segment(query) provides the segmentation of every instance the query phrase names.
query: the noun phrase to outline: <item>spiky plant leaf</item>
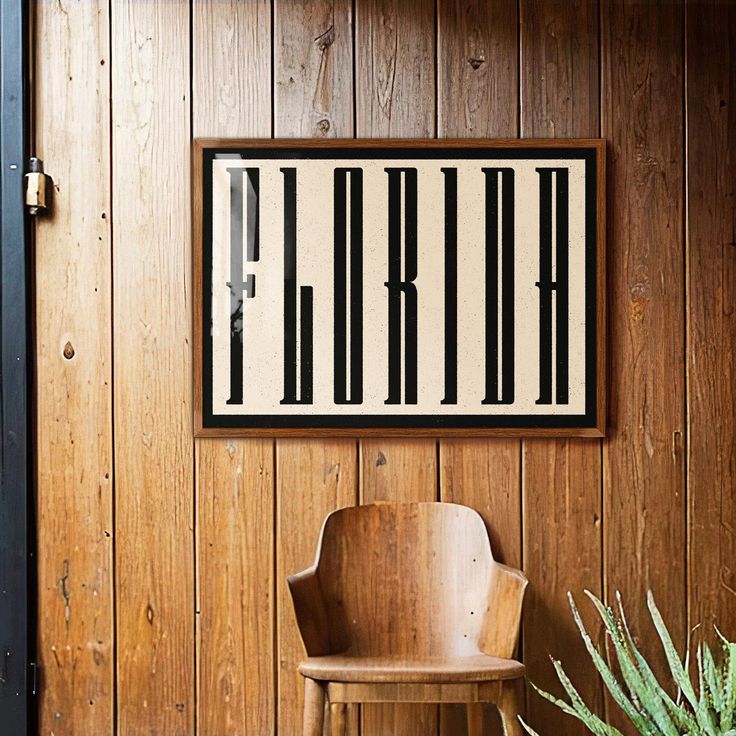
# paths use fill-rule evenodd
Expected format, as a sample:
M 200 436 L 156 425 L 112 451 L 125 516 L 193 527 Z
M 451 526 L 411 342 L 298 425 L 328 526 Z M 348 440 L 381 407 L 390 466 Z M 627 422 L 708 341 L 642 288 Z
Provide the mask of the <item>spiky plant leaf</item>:
M 519 715 L 518 720 L 526 732 L 531 736 L 541 736 L 537 732 L 530 727 Z
M 711 711 L 707 687 L 705 682 L 702 651 L 702 645 L 698 645 L 696 655 L 698 673 L 699 693 L 698 705 L 696 709 L 696 719 L 703 733 L 709 736 L 718 736 L 716 724 Z
M 678 688 L 678 699 L 674 700 L 660 683 L 636 645 L 627 624 L 620 597 L 617 593 L 619 616 L 586 590 L 602 620 L 628 694 L 588 634 L 572 596 L 568 594 L 573 617 L 595 666 L 612 696 L 642 736 L 736 736 L 736 643 L 729 642 L 718 632 L 723 643 L 724 661 L 720 670 L 707 643 L 699 646 L 696 655 L 698 685 L 697 695 L 689 675 L 690 652 L 686 651 L 684 665 L 677 653 L 668 631 L 650 593 L 647 602 L 670 668 L 673 679 Z M 560 662 L 552 659 L 558 678 L 571 702 L 567 702 L 534 687 L 540 695 L 583 723 L 594 736 L 622 736 L 615 727 L 608 725 L 590 710 L 566 674 Z M 520 719 L 525 731 L 532 736 L 540 736 Z
M 622 736 L 616 730 L 601 721 L 590 712 L 581 700 L 576 704 L 577 699 L 570 698 L 573 702 L 572 705 L 561 699 L 536 687 L 532 684 L 533 688 L 540 696 L 558 707 L 565 713 L 575 718 L 580 721 L 587 727 L 590 732 L 596 736 Z M 569 697 L 571 692 L 566 689 Z
M 566 692 L 579 718 L 595 733 L 600 733 L 600 736 L 615 736 L 620 733 L 613 727 L 606 724 L 594 714 L 590 710 L 568 677 L 559 661 L 552 659 L 553 665 L 559 680 Z
M 568 593 L 568 598 L 575 622 L 596 668 L 600 674 L 613 699 L 635 726 L 643 736 L 660 736 L 647 718 L 642 715 L 626 695 L 613 673 L 593 643 L 585 627 L 571 594 Z
M 724 703 L 724 697 L 723 682 L 713 657 L 712 652 L 707 643 L 703 644 L 703 677 L 715 710 L 718 713 L 722 712 Z
M 671 698 L 665 689 L 660 684 L 646 660 L 636 645 L 628 625 L 623 606 L 621 595 L 617 591 L 616 596 L 620 621 L 628 642 L 629 649 L 633 654 L 645 680 L 655 689 L 682 734 L 688 734 L 697 730 L 697 724 L 687 711 Z
M 679 688 L 692 707 L 696 712 L 698 707 L 698 699 L 695 694 L 692 684 L 685 670 L 677 652 L 668 630 L 656 605 L 651 590 L 647 595 L 647 602 L 650 613 L 664 650 L 672 674 Z
M 722 730 L 731 729 L 736 723 L 736 643 L 730 643 L 724 639 L 724 649 L 725 661 L 723 677 L 723 707 L 721 711 L 721 726 Z
M 650 716 L 649 724 L 657 728 L 663 736 L 681 736 L 669 714 L 666 707 L 659 694 L 642 675 L 637 668 L 622 626 L 614 617 L 612 610 L 604 605 L 596 596 L 589 591 L 585 591 L 593 603 L 605 624 L 608 633 L 614 646 L 622 676 L 632 696 L 633 700 L 643 712 L 642 716 Z

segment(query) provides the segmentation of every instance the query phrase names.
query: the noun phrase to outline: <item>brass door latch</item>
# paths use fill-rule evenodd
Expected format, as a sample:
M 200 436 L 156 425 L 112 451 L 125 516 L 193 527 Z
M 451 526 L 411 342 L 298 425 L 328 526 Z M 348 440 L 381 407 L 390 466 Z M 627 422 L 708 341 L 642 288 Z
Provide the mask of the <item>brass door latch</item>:
M 50 178 L 43 171 L 43 163 L 41 159 L 32 156 L 29 165 L 29 170 L 25 177 L 25 203 L 28 209 L 29 215 L 36 215 L 47 210 L 48 202 L 50 195 Z

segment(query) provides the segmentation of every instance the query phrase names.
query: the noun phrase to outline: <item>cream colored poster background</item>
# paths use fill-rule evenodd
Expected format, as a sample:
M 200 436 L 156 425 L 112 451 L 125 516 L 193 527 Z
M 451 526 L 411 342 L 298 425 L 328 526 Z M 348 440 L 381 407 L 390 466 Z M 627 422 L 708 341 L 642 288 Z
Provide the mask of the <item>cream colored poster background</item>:
M 343 415 L 566 415 L 585 414 L 585 161 L 575 159 L 391 160 L 372 159 L 250 159 L 246 161 L 229 158 L 212 161 L 212 373 L 213 377 L 212 410 L 213 414 Z M 334 405 L 333 396 L 333 172 L 336 167 L 362 167 L 364 182 L 364 399 L 362 405 Z M 384 167 L 415 167 L 418 172 L 418 276 L 415 281 L 418 297 L 418 403 L 414 405 L 386 405 L 388 379 L 387 270 L 388 179 Z M 569 404 L 541 406 L 534 403 L 539 394 L 539 288 L 539 177 L 534 167 L 569 167 Z M 506 405 L 483 406 L 485 391 L 485 234 L 485 180 L 482 167 L 509 166 L 515 169 L 515 403 Z M 312 285 L 314 298 L 314 393 L 312 405 L 282 406 L 283 386 L 283 180 L 281 167 L 297 168 L 297 286 Z M 255 274 L 256 298 L 244 300 L 244 354 L 243 405 L 226 405 L 229 393 L 230 257 L 230 168 L 237 166 L 260 168 L 260 261 L 244 263 L 244 274 Z M 441 167 L 456 167 L 458 188 L 458 404 L 441 405 L 444 392 L 444 178 Z

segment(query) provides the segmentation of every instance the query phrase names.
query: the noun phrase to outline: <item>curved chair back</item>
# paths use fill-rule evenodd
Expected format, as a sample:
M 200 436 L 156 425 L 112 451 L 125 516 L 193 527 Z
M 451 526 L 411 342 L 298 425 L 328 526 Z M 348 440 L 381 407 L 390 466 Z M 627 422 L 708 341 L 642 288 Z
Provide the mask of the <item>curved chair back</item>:
M 449 503 L 380 503 L 342 509 L 329 515 L 323 525 L 316 561 L 316 571 L 330 629 L 330 650 L 360 656 L 468 656 L 480 652 L 487 613 L 493 561 L 488 535 L 483 521 L 477 512 L 467 507 Z

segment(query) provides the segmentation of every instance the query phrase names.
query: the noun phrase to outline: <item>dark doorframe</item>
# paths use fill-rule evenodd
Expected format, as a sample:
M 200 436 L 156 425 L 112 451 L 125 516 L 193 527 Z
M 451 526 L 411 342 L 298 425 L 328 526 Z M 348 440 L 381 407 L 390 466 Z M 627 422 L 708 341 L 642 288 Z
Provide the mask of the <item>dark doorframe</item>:
M 27 735 L 33 727 L 31 701 L 34 690 L 32 595 L 32 531 L 30 510 L 32 481 L 29 443 L 31 438 L 30 385 L 31 334 L 30 323 L 30 263 L 27 219 L 24 210 L 23 179 L 27 159 L 26 138 L 27 101 L 26 4 L 23 0 L 3 0 L 0 4 L 0 375 L 0 732 L 10 734 Z

